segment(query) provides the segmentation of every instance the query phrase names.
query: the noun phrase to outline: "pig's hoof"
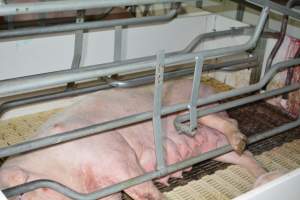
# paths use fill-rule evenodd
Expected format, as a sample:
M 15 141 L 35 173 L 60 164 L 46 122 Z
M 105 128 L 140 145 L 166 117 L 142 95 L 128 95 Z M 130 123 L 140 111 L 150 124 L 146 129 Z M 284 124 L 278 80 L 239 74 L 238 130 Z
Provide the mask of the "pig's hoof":
M 247 142 L 247 137 L 241 133 L 239 132 L 236 133 L 232 135 L 234 136 L 232 137 L 230 143 L 232 146 L 235 152 L 236 152 L 240 155 L 242 154 L 246 146 Z
M 279 171 L 273 171 L 260 176 L 256 181 L 254 184 L 253 188 L 255 188 L 259 187 L 280 177 L 287 173 L 287 171 L 281 171 L 277 170 Z

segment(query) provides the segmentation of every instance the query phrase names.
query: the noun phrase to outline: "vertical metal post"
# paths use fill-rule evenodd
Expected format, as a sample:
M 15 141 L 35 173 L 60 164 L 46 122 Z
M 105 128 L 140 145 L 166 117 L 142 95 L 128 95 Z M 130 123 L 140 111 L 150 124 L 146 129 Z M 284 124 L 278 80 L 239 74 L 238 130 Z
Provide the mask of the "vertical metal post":
M 115 27 L 115 35 L 114 52 L 114 59 L 115 63 L 117 61 L 121 61 L 122 59 L 122 26 L 119 26 Z
M 236 20 L 241 21 L 243 21 L 244 15 L 246 4 L 245 5 L 245 0 L 241 0 L 237 2 L 239 3 L 238 4 L 236 16 Z
M 203 0 L 200 0 L 196 1 L 196 7 L 199 8 L 203 8 Z
M 4 16 L 5 21 L 8 23 L 8 28 L 9 30 L 14 29 L 13 20 L 13 16 L 9 15 L 10 16 Z M 7 0 L 0 0 L 0 6 L 4 5 L 8 3 Z
M 71 67 L 72 70 L 80 68 L 80 66 L 82 55 L 83 44 L 84 34 L 84 30 L 79 30 L 75 32 L 74 52 L 74 54 Z M 84 10 L 79 10 L 77 13 L 76 23 L 82 23 L 84 22 L 84 18 L 85 12 Z M 72 88 L 75 86 L 75 82 L 70 82 L 72 83 L 68 83 L 67 86 L 68 89 Z
M 266 72 L 265 70 L 265 66 L 263 64 L 266 51 L 267 39 L 268 38 L 263 38 L 261 37 L 258 41 L 257 46 L 254 51 L 254 55 L 255 53 L 258 57 L 258 61 L 259 65 L 257 68 L 252 69 L 250 77 L 250 84 L 254 84 L 260 81 L 264 76 Z M 268 19 L 265 25 L 265 29 L 268 29 L 269 23 L 269 19 Z
M 190 130 L 191 134 L 194 130 L 196 130 L 198 125 L 197 120 L 197 103 L 199 95 L 200 86 L 201 82 L 201 78 L 203 66 L 204 58 L 201 56 L 197 56 L 195 59 L 195 68 L 193 81 L 192 92 L 189 106 L 188 106 L 190 113 Z
M 154 99 L 153 118 L 153 122 L 154 136 L 155 146 L 157 165 L 157 170 L 160 170 L 165 168 L 164 149 L 163 145 L 164 143 L 164 136 L 162 128 L 161 116 L 162 104 L 163 82 L 164 71 L 165 61 L 165 55 L 163 51 L 159 51 L 157 55 L 157 63 L 155 75 L 155 84 Z

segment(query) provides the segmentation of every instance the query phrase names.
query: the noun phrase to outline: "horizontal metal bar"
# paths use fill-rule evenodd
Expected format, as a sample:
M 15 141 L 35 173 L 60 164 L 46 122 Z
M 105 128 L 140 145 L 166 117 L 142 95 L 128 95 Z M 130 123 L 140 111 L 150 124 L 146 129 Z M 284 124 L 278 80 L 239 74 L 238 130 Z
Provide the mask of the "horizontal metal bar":
M 6 147 L 0 149 L 0 158 L 14 155 L 27 152 L 41 148 L 52 146 L 61 143 L 70 141 L 89 136 L 94 135 L 117 128 L 128 125 L 141 122 L 148 120 L 152 118 L 152 111 L 147 111 L 149 112 L 145 112 L 124 117 L 107 122 L 75 130 L 72 131 L 33 140 Z M 216 102 L 224 99 L 244 94 L 258 90 L 265 86 L 268 81 L 280 70 L 285 69 L 289 67 L 293 67 L 297 64 L 300 64 L 300 58 L 295 60 L 281 62 L 276 64 L 272 68 L 259 83 L 248 87 L 233 90 L 226 92 L 219 93 L 208 97 L 199 99 L 197 103 L 198 106 L 201 106 Z M 185 110 L 187 109 L 188 104 L 178 104 L 162 108 L 162 116 Z
M 244 59 L 229 61 L 223 63 L 215 64 L 207 64 L 203 66 L 203 71 L 211 71 L 215 70 L 226 71 L 235 71 L 239 70 L 252 68 L 257 67 L 257 56 L 253 56 L 255 57 L 251 57 Z M 134 87 L 151 83 L 155 82 L 154 81 L 154 75 L 150 75 L 148 76 L 140 77 L 128 80 L 119 80 L 112 78 L 107 78 L 105 79 L 108 84 L 114 87 L 123 88 Z M 194 68 L 189 68 L 185 69 L 182 69 L 174 71 L 166 72 L 164 77 L 166 81 L 167 80 L 179 77 L 190 75 L 194 73 Z
M 61 92 L 57 92 L 52 94 L 47 94 L 31 97 L 16 100 L 8 101 L 0 105 L 0 118 L 6 112 L 11 109 L 25 105 L 28 105 L 40 102 L 49 101 L 58 99 L 66 97 L 70 97 L 89 93 L 94 92 L 101 90 L 113 88 L 109 85 L 96 85 L 96 86 L 80 88 L 76 88 L 69 90 Z
M 158 22 L 162 22 L 169 21 L 176 17 L 177 13 L 177 11 L 175 10 L 171 10 L 167 15 L 161 16 L 154 16 L 135 18 L 109 20 L 92 22 L 74 23 L 60 25 L 56 25 L 44 27 L 28 28 L 21 28 L 13 30 L 0 31 L 0 38 L 14 37 L 21 36 L 25 36 L 39 34 L 56 33 L 70 31 L 85 30 L 89 29 L 108 28 L 118 26 L 120 26 L 137 25 Z
M 169 166 L 163 171 L 165 172 L 157 171 L 151 172 L 119 183 L 112 186 L 107 187 L 95 192 L 88 194 L 79 193 L 57 182 L 49 180 L 40 180 L 34 181 L 10 188 L 2 190 L 5 196 L 9 198 L 15 196 L 41 188 L 49 188 L 54 190 L 72 199 L 85 200 L 90 200 L 99 199 L 133 186 L 153 179 L 159 177 L 166 175 L 193 165 L 200 162 L 220 156 L 233 150 L 230 145 L 226 145 L 226 146 L 204 153 L 199 156 L 191 158 Z M 288 123 L 270 130 L 263 133 L 257 134 L 248 138 L 247 144 L 249 145 L 254 143 L 274 136 L 286 131 L 300 126 L 300 117 L 298 120 Z
M 299 20 L 300 20 L 300 12 L 298 12 L 294 11 L 286 6 L 284 6 L 280 4 L 273 2 L 269 0 L 245 0 L 250 3 L 251 3 L 260 7 L 264 7 L 266 6 L 273 10 L 278 12 L 284 15 L 286 15 L 290 17 L 295 18 Z
M 74 82 L 89 79 L 107 76 L 121 73 L 130 72 L 138 70 L 150 69 L 154 69 L 155 63 L 155 58 L 150 60 L 127 64 L 122 64 L 118 65 L 110 63 L 106 64 L 102 64 L 71 71 L 67 70 L 66 71 L 54 72 L 44 74 L 18 78 L 8 80 L 0 81 L 0 98 L 3 97 L 42 88 L 70 82 Z M 255 47 L 258 39 L 261 34 L 269 12 L 269 8 L 266 8 L 262 11 L 260 19 L 253 36 L 251 38 L 246 44 L 236 46 L 196 52 L 192 53 L 170 56 L 166 56 L 165 63 L 167 67 L 176 64 L 180 64 L 187 63 L 194 59 L 196 56 L 201 55 L 205 58 L 213 58 L 222 56 L 227 55 L 231 55 L 237 52 L 248 50 Z
M 14 15 L 25 14 L 39 13 L 58 12 L 63 11 L 80 10 L 100 8 L 116 7 L 121 6 L 137 5 L 154 4 L 161 3 L 184 2 L 190 2 L 196 0 L 99 0 L 87 0 L 89 1 L 83 0 L 60 0 L 56 1 L 39 2 L 31 3 L 24 3 L 6 4 L 0 6 L 0 16 Z

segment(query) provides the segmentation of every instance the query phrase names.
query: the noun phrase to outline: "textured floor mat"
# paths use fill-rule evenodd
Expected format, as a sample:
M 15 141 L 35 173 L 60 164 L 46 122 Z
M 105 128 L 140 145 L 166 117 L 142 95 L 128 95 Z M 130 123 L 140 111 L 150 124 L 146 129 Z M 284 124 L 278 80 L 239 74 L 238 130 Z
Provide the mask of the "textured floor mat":
M 171 192 L 165 192 L 165 194 L 169 200 L 226 200 L 234 198 L 248 191 L 252 188 L 255 179 L 248 171 L 241 167 L 237 166 L 230 166 L 224 170 L 220 170 L 211 175 L 204 176 L 199 180 L 189 182 L 187 185 L 174 188 Z M 265 152 L 260 155 L 256 156 L 256 159 L 267 169 L 271 171 L 276 170 L 284 170 L 289 171 L 300 167 L 300 140 L 296 140 L 294 141 L 283 145 L 283 146 L 275 148 L 269 151 Z

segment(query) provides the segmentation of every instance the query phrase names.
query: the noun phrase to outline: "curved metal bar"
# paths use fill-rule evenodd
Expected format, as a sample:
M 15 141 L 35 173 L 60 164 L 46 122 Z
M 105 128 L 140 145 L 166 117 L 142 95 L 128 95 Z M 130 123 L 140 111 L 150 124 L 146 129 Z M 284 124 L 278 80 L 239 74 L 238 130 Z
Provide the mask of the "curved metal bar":
M 183 53 L 189 53 L 193 51 L 200 43 L 206 39 L 213 37 L 219 38 L 217 37 L 223 37 L 228 34 L 228 35 L 230 34 L 234 35 L 237 34 L 241 34 L 245 32 L 245 31 L 249 31 L 253 29 L 253 26 L 249 26 L 251 27 L 233 28 L 232 28 L 229 30 L 218 31 L 214 32 L 204 33 L 197 36 L 182 50 L 178 52 L 176 52 L 176 54 Z
M 280 36 L 271 52 L 268 58 L 266 65 L 266 67 L 265 71 L 267 72 L 271 68 L 273 61 L 285 38 L 288 22 L 289 17 L 285 15 L 285 16 L 282 17 L 281 26 Z
M 97 134 L 117 128 L 131 124 L 136 123 L 142 122 L 148 120 L 152 118 L 152 111 L 147 111 L 149 112 L 145 112 L 124 117 L 107 122 L 63 133 L 33 140 L 13 145 L 6 147 L 0 149 L 0 158 L 14 155 L 27 152 L 41 148 L 47 147 L 81 138 Z M 214 103 L 221 100 L 245 94 L 256 91 L 260 89 L 265 86 L 276 73 L 281 70 L 300 64 L 300 58 L 275 64 L 272 68 L 264 77 L 261 81 L 253 85 L 247 87 L 236 89 L 226 92 L 218 93 L 205 98 L 202 98 L 197 101 L 197 106 L 201 106 L 209 104 Z M 162 115 L 166 115 L 185 110 L 188 108 L 188 104 L 178 104 L 173 106 L 163 107 L 162 110 Z
M 287 29 L 289 17 L 288 15 L 284 15 L 283 17 L 282 15 L 281 27 L 280 36 L 271 52 L 268 58 L 266 65 L 266 71 L 268 71 L 271 67 L 274 59 L 283 42 L 284 41 Z M 296 0 L 289 0 L 286 6 L 290 9 L 298 2 L 300 1 Z
M 109 20 L 92 22 L 74 23 L 59 25 L 55 25 L 47 27 L 27 28 L 21 28 L 13 30 L 0 31 L 0 38 L 14 37 L 21 36 L 25 36 L 38 34 L 55 33 L 70 31 L 84 30 L 89 29 L 108 28 L 117 26 L 121 26 L 136 25 L 149 23 L 169 21 L 176 17 L 177 13 L 177 11 L 175 10 L 171 10 L 167 15 L 161 16 L 153 16 L 137 18 L 120 19 L 114 20 Z
M 296 12 L 291 9 L 287 7 L 274 2 L 269 0 L 245 0 L 250 3 L 251 3 L 260 7 L 266 7 L 264 6 L 271 7 L 269 8 L 283 14 L 284 15 L 288 15 L 290 17 L 297 18 L 295 19 L 300 20 L 300 13 L 298 12 Z
M 66 83 L 101 77 L 122 73 L 135 71 L 137 70 L 154 69 L 155 63 L 155 58 L 154 58 L 144 61 L 126 64 L 126 62 L 130 62 L 130 60 L 124 61 L 125 64 L 113 63 L 109 63 L 103 64 L 87 67 L 80 69 L 71 71 L 67 70 L 62 71 L 30 76 L 12 79 L 8 80 L 0 81 L 0 97 L 3 97 L 11 95 L 25 92 Z M 259 37 L 262 32 L 269 12 L 269 8 L 265 7 L 262 12 L 257 26 L 254 34 L 248 42 L 242 45 L 235 46 L 209 50 L 179 55 L 167 56 L 165 60 L 166 67 L 176 64 L 180 64 L 187 63 L 194 59 L 196 55 L 201 55 L 205 58 L 213 58 L 222 56 L 235 54 L 237 52 L 243 51 L 251 49 L 255 47 Z
M 166 167 L 158 171 L 153 171 L 137 177 L 116 184 L 102 189 L 92 193 L 87 194 L 79 193 L 57 182 L 49 180 L 40 180 L 34 181 L 10 188 L 2 190 L 3 192 L 8 198 L 28 192 L 41 188 L 49 188 L 62 194 L 72 199 L 85 200 L 90 200 L 99 199 L 133 186 L 165 175 L 176 171 L 193 165 L 200 162 L 220 156 L 233 150 L 231 146 L 227 145 L 224 146 L 200 155 L 201 156 L 194 157 Z M 296 127 L 300 126 L 300 117 L 298 120 L 291 122 L 259 134 L 249 137 L 247 143 L 248 145 L 273 136 Z M 293 91 L 300 88 L 300 84 L 295 85 L 275 90 L 261 94 L 248 97 L 235 101 L 240 105 L 241 105 L 277 95 L 287 92 Z M 216 109 L 219 110 L 223 110 L 227 108 L 223 105 L 222 109 Z M 222 105 L 216 106 L 221 107 Z

